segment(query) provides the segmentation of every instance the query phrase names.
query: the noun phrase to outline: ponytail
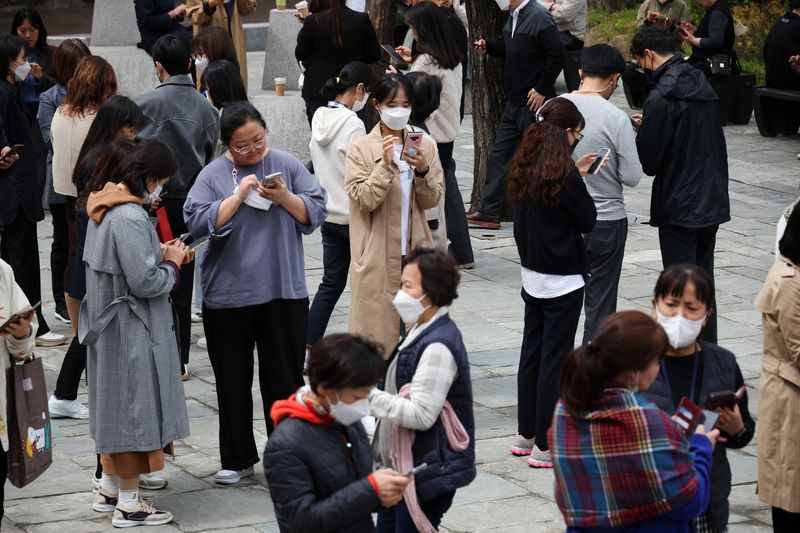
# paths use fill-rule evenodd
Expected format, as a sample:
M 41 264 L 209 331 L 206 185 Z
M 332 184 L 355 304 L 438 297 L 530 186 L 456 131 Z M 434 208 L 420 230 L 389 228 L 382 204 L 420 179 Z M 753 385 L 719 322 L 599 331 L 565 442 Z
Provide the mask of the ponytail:
M 320 91 L 321 95 L 329 100 L 333 100 L 337 95 L 341 95 L 351 88 L 363 83 L 368 93 L 375 78 L 374 73 L 367 64 L 359 61 L 353 61 L 344 66 L 337 76 L 328 79 Z

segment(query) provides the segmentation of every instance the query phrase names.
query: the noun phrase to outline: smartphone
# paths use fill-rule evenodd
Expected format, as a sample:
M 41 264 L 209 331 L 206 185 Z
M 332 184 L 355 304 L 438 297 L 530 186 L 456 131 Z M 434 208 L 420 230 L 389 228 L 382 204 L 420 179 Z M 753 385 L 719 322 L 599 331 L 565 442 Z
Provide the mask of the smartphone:
M 15 144 L 3 157 L 3 158 L 7 158 L 17 154 L 23 149 L 25 145 L 23 144 Z
M 704 404 L 704 408 L 709 409 L 715 409 L 723 407 L 733 409 L 738 401 L 744 394 L 746 390 L 746 386 L 743 386 L 735 392 L 727 391 L 715 392 L 711 393 Z
M 178 237 L 178 241 L 185 243 L 190 237 L 191 239 L 191 234 L 190 232 L 186 232 Z
M 690 438 L 699 422 L 704 411 L 697 405 L 686 397 L 683 397 L 681 400 L 675 413 L 675 419 L 677 424 L 687 438 Z
M 411 157 L 416 157 L 424 135 L 422 132 L 408 132 L 404 143 L 402 151 L 403 157 L 405 160 L 406 154 Z
M 190 246 L 189 244 L 189 250 L 194 250 L 201 246 L 207 244 L 209 240 L 208 236 L 206 236 L 194 241 Z
M 407 63 L 403 59 L 396 51 L 394 47 L 388 44 L 382 44 L 381 46 L 384 51 L 393 59 L 398 63 L 403 64 Z
M 427 463 L 423 463 L 419 465 L 410 470 L 403 474 L 404 476 L 409 477 L 413 477 L 419 473 L 429 467 Z
M 683 35 L 687 35 L 687 31 L 684 28 L 677 24 L 676 24 L 672 27 L 674 27 L 674 30 L 682 34 Z
M 597 156 L 591 165 L 588 170 L 588 174 L 596 174 L 600 169 L 602 164 L 607 161 L 610 155 L 611 150 L 607 148 L 604 148 L 599 151 Z
M 38 303 L 24 311 L 14 314 L 7 319 L 0 327 L 0 331 L 4 330 L 10 325 L 19 322 L 19 320 L 29 315 L 41 306 L 41 300 Z
M 790 64 L 796 64 L 794 65 L 800 64 L 800 59 L 790 58 L 789 61 Z
M 274 187 L 276 178 L 281 177 L 282 179 L 282 172 L 277 172 L 268 175 L 263 178 L 261 184 L 263 187 L 270 188 Z
M 703 418 L 702 422 L 706 431 L 707 432 L 713 430 L 718 422 L 720 415 L 714 411 L 703 409 Z

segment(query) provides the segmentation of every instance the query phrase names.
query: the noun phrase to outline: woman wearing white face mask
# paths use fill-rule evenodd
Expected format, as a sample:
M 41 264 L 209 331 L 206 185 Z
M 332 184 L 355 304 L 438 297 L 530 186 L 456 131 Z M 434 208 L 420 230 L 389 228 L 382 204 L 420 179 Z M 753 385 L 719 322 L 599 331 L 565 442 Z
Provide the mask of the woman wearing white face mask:
M 302 387 L 287 399 L 276 402 L 270 412 L 276 428 L 268 440 L 264 458 L 265 472 L 281 533 L 320 531 L 349 533 L 374 532 L 374 524 L 370 515 L 380 509 L 393 506 L 401 499 L 410 479 L 390 469 L 383 469 L 373 472 L 372 453 L 366 432 L 359 420 L 369 413 L 368 395 L 385 368 L 379 346 L 362 338 L 346 334 L 337 334 L 326 337 L 316 344 L 308 362 L 309 385 Z
M 349 332 L 373 337 L 389 350 L 398 343 L 400 331 L 400 318 L 391 302 L 400 284 L 402 258 L 416 246 L 431 246 L 432 240 L 424 211 L 435 206 L 443 192 L 443 177 L 434 140 L 424 134 L 414 157 L 402 149 L 408 133 L 415 130 L 407 126 L 414 100 L 413 87 L 406 77 L 394 74 L 386 76 L 376 82 L 372 92 L 372 101 L 382 120 L 370 133 L 354 142 L 348 150 L 345 168 L 345 185 L 350 201 L 349 209 L 351 265 L 350 269 L 351 295 Z
M 682 398 L 686 397 L 703 407 L 712 393 L 735 392 L 744 386 L 742 373 L 732 353 L 716 345 L 697 339 L 713 310 L 713 286 L 705 270 L 698 266 L 685 264 L 671 266 L 662 272 L 656 284 L 653 304 L 655 318 L 666 332 L 670 345 L 661 364 L 661 369 L 656 379 L 645 393 L 645 397 L 670 414 L 674 413 Z M 728 497 L 731 485 L 731 473 L 726 454 L 726 448 L 738 449 L 746 446 L 754 436 L 755 424 L 749 413 L 747 393 L 745 391 L 736 403 L 728 407 L 716 407 L 721 419 L 716 426 L 727 440 L 715 448 L 711 473 L 711 491 L 709 504 L 704 513 L 696 519 L 697 532 L 724 531 L 728 520 Z
M 360 62 L 351 62 L 342 69 L 338 76 L 329 80 L 323 88 L 323 92 L 329 100 L 326 106 L 317 109 L 311 122 L 312 136 L 309 146 L 314 169 L 321 185 L 328 193 L 327 208 L 328 216 L 321 228 L 323 247 L 323 278 L 310 308 L 307 341 L 309 346 L 317 342 L 324 334 L 332 312 L 346 285 L 350 259 L 349 214 L 349 200 L 345 186 L 345 163 L 348 147 L 356 140 L 366 135 L 364 124 L 356 114 L 366 105 L 369 97 L 368 91 L 375 78 L 374 74 L 367 64 Z
M 472 395 L 468 357 L 459 329 L 449 317 L 449 306 L 457 296 L 457 289 L 460 276 L 453 259 L 443 252 L 427 248 L 417 248 L 408 255 L 403 269 L 401 290 L 397 292 L 393 303 L 404 323 L 414 325 L 391 359 L 386 376 L 384 392 L 376 389 L 370 395 L 372 414 L 380 419 L 377 439 L 377 462 L 403 472 L 427 462 L 427 467 L 414 475 L 414 482 L 406 492 L 405 500 L 394 508 L 378 514 L 378 530 L 382 533 L 430 532 L 435 530 L 452 503 L 456 490 L 469 484 L 475 478 L 474 423 Z

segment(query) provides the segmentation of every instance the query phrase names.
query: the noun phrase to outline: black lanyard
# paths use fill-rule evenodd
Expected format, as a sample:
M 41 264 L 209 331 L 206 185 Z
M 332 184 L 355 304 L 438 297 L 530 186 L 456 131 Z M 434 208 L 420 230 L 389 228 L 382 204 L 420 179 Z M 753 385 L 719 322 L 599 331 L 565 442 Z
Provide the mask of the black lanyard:
M 696 382 L 699 366 L 700 351 L 695 350 L 694 355 L 695 359 L 694 359 L 692 375 L 691 386 L 688 396 L 688 399 L 696 403 L 695 399 L 696 389 Z M 675 406 L 674 398 L 673 396 L 667 368 L 663 357 L 660 363 L 661 367 L 661 372 L 663 373 L 666 384 L 668 394 L 672 405 Z

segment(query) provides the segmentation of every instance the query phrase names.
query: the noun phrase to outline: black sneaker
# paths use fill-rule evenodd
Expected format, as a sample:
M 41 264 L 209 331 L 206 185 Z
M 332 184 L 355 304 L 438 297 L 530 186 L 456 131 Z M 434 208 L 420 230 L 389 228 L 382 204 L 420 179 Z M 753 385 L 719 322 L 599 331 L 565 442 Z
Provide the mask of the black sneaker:
M 173 515 L 166 511 L 162 511 L 155 508 L 149 503 L 139 498 L 136 507 L 129 509 L 125 508 L 121 503 L 117 504 L 112 520 L 112 526 L 122 528 L 140 526 L 154 526 L 166 524 L 173 520 Z

